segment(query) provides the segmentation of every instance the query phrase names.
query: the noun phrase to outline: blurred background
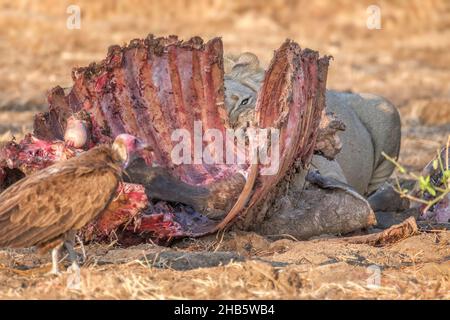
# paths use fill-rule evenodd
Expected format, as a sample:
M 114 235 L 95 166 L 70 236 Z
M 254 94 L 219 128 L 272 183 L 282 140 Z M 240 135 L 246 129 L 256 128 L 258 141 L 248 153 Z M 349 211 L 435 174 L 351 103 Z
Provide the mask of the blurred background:
M 7 140 L 13 135 L 18 137 L 31 129 L 32 117 L 35 112 L 46 108 L 46 91 L 57 85 L 67 87 L 71 85 L 71 68 L 104 59 L 108 47 L 113 44 L 124 44 L 135 38 L 144 38 L 149 32 L 159 36 L 175 34 L 184 39 L 197 35 L 207 39 L 218 36 L 223 38 L 226 53 L 253 52 L 259 56 L 263 66 L 267 66 L 275 49 L 287 38 L 297 41 L 302 47 L 317 50 L 323 55 L 330 55 L 334 57 L 329 69 L 328 88 L 380 94 L 392 101 L 400 110 L 404 123 L 401 162 L 408 167 L 419 170 L 433 156 L 435 151 L 448 137 L 450 126 L 450 0 L 394 0 L 388 1 L 318 0 L 314 1 L 296 0 L 162 0 L 158 1 L 114 0 L 68 0 L 0 0 L 0 139 Z M 70 4 L 80 7 L 80 28 L 69 29 L 66 21 L 71 18 Z M 379 9 L 379 29 L 373 26 L 374 11 L 372 5 Z

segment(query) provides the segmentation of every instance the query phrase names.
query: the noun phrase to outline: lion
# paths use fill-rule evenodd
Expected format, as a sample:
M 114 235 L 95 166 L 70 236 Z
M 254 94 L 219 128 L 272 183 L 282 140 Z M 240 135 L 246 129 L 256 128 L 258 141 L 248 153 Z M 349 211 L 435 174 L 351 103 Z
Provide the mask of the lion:
M 332 113 L 345 124 L 345 130 L 341 131 L 338 135 L 342 143 L 342 150 L 334 158 L 321 155 L 314 155 L 311 163 L 312 167 L 318 169 L 321 175 L 333 178 L 348 185 L 362 195 L 367 196 L 373 193 L 388 180 L 394 169 L 394 165 L 383 156 L 383 152 L 395 159 L 399 156 L 401 137 L 401 125 L 399 112 L 395 106 L 386 99 L 377 95 L 361 93 L 342 92 L 326 90 L 326 113 Z M 246 52 L 236 56 L 230 55 L 225 56 L 224 61 L 225 74 L 224 78 L 225 92 L 225 102 L 231 125 L 235 127 L 248 126 L 253 120 L 258 92 L 264 78 L 264 69 L 260 67 L 259 59 L 254 53 Z

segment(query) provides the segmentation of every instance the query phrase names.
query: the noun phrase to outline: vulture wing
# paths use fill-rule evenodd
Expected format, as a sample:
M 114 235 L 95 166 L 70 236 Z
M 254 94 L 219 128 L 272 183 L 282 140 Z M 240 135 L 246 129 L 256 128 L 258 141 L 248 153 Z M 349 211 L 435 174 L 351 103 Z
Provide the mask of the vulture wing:
M 120 168 L 114 165 L 106 147 L 97 147 L 77 157 L 61 162 L 42 170 L 19 181 L 0 194 L 0 246 L 17 247 L 27 247 L 46 243 L 57 239 L 66 232 L 72 230 L 78 230 L 94 218 L 106 208 L 112 200 L 117 189 L 120 178 Z

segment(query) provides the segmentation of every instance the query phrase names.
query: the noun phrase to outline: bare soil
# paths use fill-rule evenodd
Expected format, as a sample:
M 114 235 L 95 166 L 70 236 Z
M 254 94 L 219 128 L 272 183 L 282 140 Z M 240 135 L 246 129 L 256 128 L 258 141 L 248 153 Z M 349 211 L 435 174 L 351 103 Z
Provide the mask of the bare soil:
M 56 85 L 67 87 L 71 85 L 71 67 L 85 65 L 103 58 L 109 45 L 118 44 L 152 33 L 159 35 L 176 34 L 183 38 L 198 35 L 207 38 L 222 35 L 226 52 L 253 51 L 267 65 L 274 51 L 287 37 L 296 40 L 303 47 L 309 47 L 334 57 L 329 70 L 328 88 L 380 94 L 392 101 L 400 110 L 403 124 L 400 163 L 417 173 L 434 155 L 447 139 L 450 128 L 450 4 L 444 0 L 378 1 L 381 11 L 382 30 L 368 30 L 366 9 L 373 1 L 302 1 L 276 0 L 268 2 L 239 1 L 175 0 L 143 3 L 136 1 L 77 1 L 81 9 L 81 30 L 68 30 L 66 25 L 68 1 L 0 1 L 0 140 L 9 140 L 13 134 L 19 138 L 31 129 L 33 113 L 44 109 L 46 92 Z M 450 299 L 450 231 L 422 233 L 387 247 L 345 243 L 338 238 L 328 237 L 307 241 L 297 241 L 284 234 L 270 240 L 253 233 L 229 232 L 201 239 L 186 239 L 167 249 L 150 244 L 127 249 L 95 244 L 87 246 L 88 259 L 81 270 L 80 288 L 69 288 L 76 276 L 67 272 L 56 278 L 45 274 L 49 269 L 49 256 L 36 256 L 31 250 L 0 250 L 0 298 L 27 299 L 56 298 L 135 299 L 202 298 L 267 298 L 298 299 L 321 298 L 354 299 Z

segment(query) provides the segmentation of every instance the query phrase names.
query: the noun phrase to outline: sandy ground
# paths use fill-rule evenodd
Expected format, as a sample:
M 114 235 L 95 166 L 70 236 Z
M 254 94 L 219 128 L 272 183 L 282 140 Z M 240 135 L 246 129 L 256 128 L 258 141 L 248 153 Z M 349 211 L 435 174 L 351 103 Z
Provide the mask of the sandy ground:
M 13 135 L 18 137 L 31 129 L 33 113 L 45 109 L 45 93 L 55 85 L 71 86 L 71 67 L 84 65 L 103 58 L 109 45 L 122 44 L 136 37 L 144 37 L 149 33 L 160 35 L 177 34 L 184 39 L 197 34 L 205 38 L 222 36 L 226 52 L 252 51 L 259 55 L 264 65 L 268 64 L 274 50 L 288 37 L 306 46 L 334 57 L 329 70 L 328 88 L 380 94 L 389 99 L 399 108 L 403 123 L 400 162 L 416 173 L 431 159 L 450 133 L 450 7 L 448 1 L 378 1 L 381 12 L 381 30 L 369 30 L 366 26 L 368 1 L 305 1 L 277 0 L 256 5 L 250 1 L 162 1 L 139 5 L 137 1 L 78 1 L 81 11 L 81 29 L 69 30 L 66 26 L 68 1 L 0 1 L 0 140 L 7 140 Z M 450 299 L 450 232 L 421 233 L 389 247 L 377 248 L 364 245 L 346 244 L 335 238 L 299 242 L 289 238 L 275 241 L 251 233 L 227 234 L 222 237 L 183 241 L 170 250 L 149 244 L 123 251 L 119 248 L 92 245 L 88 247 L 88 260 L 82 269 L 80 287 L 69 289 L 77 275 L 66 273 L 59 277 L 47 276 L 48 256 L 40 257 L 20 251 L 0 251 L 0 298 L 339 298 Z M 42 262 L 44 268 L 36 268 Z
M 40 257 L 26 251 L 1 252 L 0 298 L 123 298 L 154 299 L 169 298 L 192 299 L 270 299 L 274 298 L 299 299 L 315 298 L 334 299 L 380 298 L 385 299 L 450 299 L 449 267 L 450 247 L 450 234 L 446 232 L 422 234 L 402 241 L 389 247 L 377 248 L 366 245 L 347 244 L 338 239 L 321 239 L 302 242 L 286 239 L 270 241 L 253 233 L 229 233 L 223 238 L 212 237 L 200 240 L 187 240 L 170 249 L 155 246 L 150 244 L 124 249 L 93 245 L 87 247 L 88 259 L 78 276 L 74 273 L 65 273 L 60 276 L 47 275 L 50 266 L 48 257 Z M 26 268 L 32 268 L 27 271 L 18 271 Z

